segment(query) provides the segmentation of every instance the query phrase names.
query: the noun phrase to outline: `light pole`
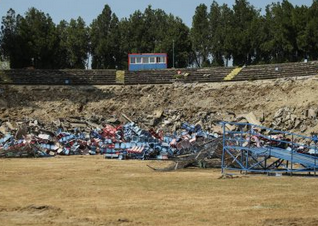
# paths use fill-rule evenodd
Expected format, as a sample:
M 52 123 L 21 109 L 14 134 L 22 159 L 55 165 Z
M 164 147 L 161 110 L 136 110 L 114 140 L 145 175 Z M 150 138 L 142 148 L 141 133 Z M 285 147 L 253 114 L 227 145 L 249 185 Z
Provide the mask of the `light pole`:
M 175 41 L 173 38 L 173 68 L 175 68 Z

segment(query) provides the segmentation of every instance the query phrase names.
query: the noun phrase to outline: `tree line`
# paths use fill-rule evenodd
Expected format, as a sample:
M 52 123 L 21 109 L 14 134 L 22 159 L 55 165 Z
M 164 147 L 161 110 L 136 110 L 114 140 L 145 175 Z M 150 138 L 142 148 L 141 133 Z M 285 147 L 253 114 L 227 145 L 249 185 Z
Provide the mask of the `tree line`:
M 50 16 L 34 8 L 30 8 L 24 15 L 17 15 L 11 8 L 2 19 L 0 35 L 0 59 L 9 61 L 11 68 L 21 68 L 32 67 L 42 69 L 82 69 L 87 67 L 89 63 L 93 69 L 127 69 L 127 58 L 129 53 L 140 53 L 163 52 L 168 54 L 169 63 L 168 67 L 176 66 L 180 68 L 195 65 L 199 67 L 218 66 L 226 66 L 230 60 L 235 66 L 269 63 L 296 62 L 305 59 L 318 60 L 318 0 L 314 0 L 311 6 L 295 6 L 286 0 L 268 5 L 263 13 L 258 9 L 245 0 L 235 0 L 234 6 L 230 7 L 226 4 L 219 5 L 215 0 L 209 7 L 202 3 L 196 8 L 191 28 L 185 25 L 181 19 L 160 9 L 153 9 L 150 5 L 143 11 L 137 10 L 127 18 L 119 19 L 107 4 L 99 16 L 88 26 L 81 17 L 68 21 L 62 20 L 59 24 L 55 24 Z M 174 55 L 175 65 L 171 64 Z

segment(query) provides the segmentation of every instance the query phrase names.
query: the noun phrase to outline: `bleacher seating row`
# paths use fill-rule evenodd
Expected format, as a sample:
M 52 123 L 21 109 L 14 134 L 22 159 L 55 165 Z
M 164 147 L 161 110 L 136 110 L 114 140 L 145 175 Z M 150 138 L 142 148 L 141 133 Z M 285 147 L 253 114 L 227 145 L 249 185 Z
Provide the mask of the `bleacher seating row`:
M 274 79 L 281 78 L 294 77 L 311 76 L 318 75 L 318 64 L 317 60 L 312 62 L 304 63 L 305 62 L 297 63 L 287 63 L 281 64 L 263 65 L 249 66 L 244 68 L 233 80 L 236 81 L 255 80 Z
M 7 70 L 3 71 L 0 71 L 0 84 L 7 84 L 30 85 L 112 85 L 116 84 L 116 70 Z
M 234 68 L 216 67 L 215 68 L 203 69 L 170 69 L 163 71 L 159 71 L 151 70 L 147 71 L 131 72 L 127 72 L 125 75 L 125 84 L 133 85 L 134 84 L 169 84 L 177 81 L 186 83 L 205 82 L 221 82 L 227 74 L 228 75 Z
M 108 85 L 123 84 L 116 82 L 116 70 L 7 70 L 5 71 L 0 71 L 0 84 L 34 85 Z M 230 67 L 212 67 L 214 68 L 198 69 L 174 69 L 160 70 L 138 71 L 125 71 L 124 85 L 149 84 L 171 84 L 175 82 L 192 83 L 227 82 L 223 79 L 232 72 L 236 68 Z M 260 65 L 243 67 L 237 75 L 229 81 L 246 81 L 283 78 L 292 77 L 313 76 L 318 74 L 318 61 L 312 61 L 314 62 L 303 63 L 291 63 L 264 65 Z

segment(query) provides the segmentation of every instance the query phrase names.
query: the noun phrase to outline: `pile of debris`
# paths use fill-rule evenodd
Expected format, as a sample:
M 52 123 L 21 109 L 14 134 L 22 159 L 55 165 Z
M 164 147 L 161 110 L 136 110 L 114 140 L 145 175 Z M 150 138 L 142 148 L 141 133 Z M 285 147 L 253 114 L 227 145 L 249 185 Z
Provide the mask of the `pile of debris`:
M 289 107 L 280 108 L 280 109 L 275 112 L 271 126 L 272 127 L 276 129 L 291 130 L 296 129 L 303 133 L 308 132 L 306 133 L 313 132 L 308 129 L 312 128 L 312 129 L 316 127 L 318 120 L 318 111 L 316 106 L 312 106 L 305 110 L 299 110 L 295 108 Z
M 14 126 L 9 122 L 1 122 L 0 131 L 0 157 L 46 157 L 60 155 L 103 155 L 107 158 L 130 159 L 140 159 L 144 160 L 155 159 L 160 159 L 164 160 L 169 159 L 191 163 L 219 156 L 222 151 L 222 147 L 218 148 L 211 148 L 212 145 L 217 143 L 219 134 L 213 133 L 205 132 L 199 124 L 193 125 L 186 123 L 181 123 L 181 130 L 168 134 L 164 134 L 162 130 L 151 129 L 147 130 L 141 128 L 131 120 L 127 116 L 123 115 L 129 122 L 125 124 L 120 124 L 119 120 L 107 120 L 112 123 L 95 124 L 95 121 L 86 121 L 78 119 L 64 120 L 59 120 L 55 121 L 49 126 L 42 124 L 38 120 L 24 121 Z

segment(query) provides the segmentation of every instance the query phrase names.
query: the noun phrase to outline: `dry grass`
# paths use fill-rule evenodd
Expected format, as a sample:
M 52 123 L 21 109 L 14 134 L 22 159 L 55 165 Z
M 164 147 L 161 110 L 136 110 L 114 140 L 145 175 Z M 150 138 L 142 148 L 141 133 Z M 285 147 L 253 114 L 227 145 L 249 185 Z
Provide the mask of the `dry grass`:
M 108 161 L 99 156 L 92 157 L 62 157 L 47 159 L 11 159 L 0 160 L 0 225 L 84 225 L 223 225 L 263 225 L 267 226 L 278 225 L 318 225 L 317 201 L 318 197 L 318 178 L 249 176 L 232 179 L 218 179 L 220 175 L 220 170 L 208 170 L 190 169 L 173 172 L 154 172 L 145 165 L 149 164 L 156 165 L 165 163 L 134 161 Z

